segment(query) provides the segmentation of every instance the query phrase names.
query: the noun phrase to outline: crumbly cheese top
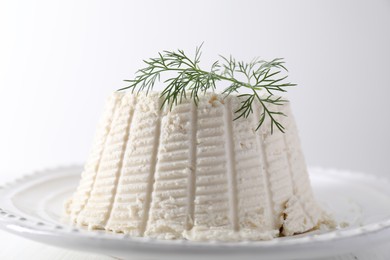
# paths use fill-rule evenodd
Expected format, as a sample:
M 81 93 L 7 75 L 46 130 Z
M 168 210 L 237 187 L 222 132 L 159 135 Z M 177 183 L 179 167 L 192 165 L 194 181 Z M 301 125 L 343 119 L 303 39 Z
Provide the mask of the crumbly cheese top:
M 252 240 L 267 240 L 282 235 L 292 235 L 314 229 L 327 219 L 314 199 L 295 124 L 289 105 L 274 107 L 288 116 L 280 118 L 287 130 L 285 134 L 277 131 L 271 135 L 268 121 L 258 131 L 254 131 L 262 110 L 260 104 L 255 104 L 254 113 L 247 118 L 234 119 L 234 114 L 242 100 L 236 96 L 226 97 L 211 93 L 201 96 L 198 104 L 185 100 L 170 110 L 161 108 L 160 93 L 153 92 L 148 95 L 125 93 L 115 93 L 109 99 L 97 133 L 94 145 L 84 170 L 78 189 L 67 205 L 67 212 L 73 222 L 80 225 L 138 236 L 145 236 L 166 239 L 186 239 L 200 241 L 218 240 L 227 241 Z

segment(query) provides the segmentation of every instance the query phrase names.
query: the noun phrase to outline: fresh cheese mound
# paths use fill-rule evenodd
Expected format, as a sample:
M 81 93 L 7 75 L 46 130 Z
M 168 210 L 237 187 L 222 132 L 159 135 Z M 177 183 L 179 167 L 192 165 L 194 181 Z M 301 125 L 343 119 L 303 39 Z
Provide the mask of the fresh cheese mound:
M 241 117 L 235 121 L 235 112 L 241 105 L 242 98 L 232 95 L 225 97 L 211 93 L 200 96 L 198 105 L 187 98 L 171 109 L 161 107 L 160 93 L 138 94 L 115 92 L 109 99 L 91 153 L 81 177 L 79 186 L 67 205 L 66 210 L 72 222 L 94 229 L 100 229 L 137 236 L 143 236 L 164 239 L 185 239 L 199 241 L 218 240 L 222 241 L 267 240 L 283 235 L 293 235 L 311 230 L 326 222 L 327 218 L 314 199 L 294 120 L 288 103 L 272 107 L 288 116 L 277 118 L 286 129 L 286 134 L 276 130 L 271 134 L 270 121 L 266 120 L 257 132 L 256 127 L 262 112 L 261 104 L 254 102 L 253 113 L 247 118 Z

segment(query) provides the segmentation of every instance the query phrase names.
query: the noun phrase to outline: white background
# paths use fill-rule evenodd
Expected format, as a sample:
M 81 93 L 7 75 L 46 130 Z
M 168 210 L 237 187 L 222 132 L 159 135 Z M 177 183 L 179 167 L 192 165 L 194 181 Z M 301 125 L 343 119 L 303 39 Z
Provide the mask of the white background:
M 132 78 L 144 59 L 155 55 L 158 51 L 181 48 L 190 51 L 204 41 L 204 59 L 206 66 L 218 58 L 218 54 L 231 55 L 248 61 L 257 55 L 265 59 L 285 57 L 290 73 L 290 80 L 298 84 L 289 94 L 300 131 L 303 148 L 309 165 L 356 170 L 371 173 L 389 175 L 390 143 L 390 83 L 390 0 L 362 1 L 226 1 L 35 1 L 0 1 L 0 178 L 2 182 L 37 169 L 72 163 L 83 163 L 89 151 L 97 122 L 108 94 L 125 85 L 122 80 Z M 36 253 L 45 251 L 31 244 Z M 19 240 L 10 243 L 19 244 Z
M 290 72 L 290 80 L 298 84 L 289 94 L 299 128 L 308 165 L 348 169 L 380 174 L 389 174 L 388 163 L 390 156 L 390 83 L 390 0 L 366 1 L 139 1 L 9 1 L 0 1 L 0 177 L 10 179 L 20 173 L 42 168 L 84 161 L 90 148 L 95 128 L 107 95 L 126 84 L 121 80 L 132 78 L 135 72 L 142 64 L 142 59 L 155 56 L 158 51 L 181 48 L 190 52 L 203 41 L 205 66 L 217 59 L 219 54 L 232 55 L 240 59 L 249 60 L 256 56 L 268 59 L 284 57 Z

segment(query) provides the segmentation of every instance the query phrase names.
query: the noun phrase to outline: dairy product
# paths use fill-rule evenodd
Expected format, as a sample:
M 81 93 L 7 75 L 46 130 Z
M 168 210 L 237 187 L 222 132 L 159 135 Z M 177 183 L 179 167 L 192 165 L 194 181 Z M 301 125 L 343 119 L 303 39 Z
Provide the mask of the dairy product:
M 284 134 L 276 130 L 271 135 L 269 120 L 256 132 L 256 125 L 262 111 L 259 102 L 254 104 L 254 113 L 248 117 L 235 120 L 235 111 L 240 107 L 241 97 L 231 95 L 225 98 L 221 95 L 210 93 L 201 96 L 198 105 L 186 99 L 171 110 L 161 107 L 160 93 L 154 91 L 148 95 L 117 92 L 110 96 L 89 158 L 77 189 L 66 208 L 68 215 L 75 224 L 87 226 L 91 229 L 101 229 L 129 234 L 133 236 L 145 236 L 164 239 L 186 239 L 199 241 L 216 240 L 229 241 L 270 239 L 282 235 L 291 235 L 304 232 L 317 227 L 326 220 L 326 216 L 314 199 L 295 124 L 289 104 L 273 107 L 288 116 L 278 118 L 287 130 Z

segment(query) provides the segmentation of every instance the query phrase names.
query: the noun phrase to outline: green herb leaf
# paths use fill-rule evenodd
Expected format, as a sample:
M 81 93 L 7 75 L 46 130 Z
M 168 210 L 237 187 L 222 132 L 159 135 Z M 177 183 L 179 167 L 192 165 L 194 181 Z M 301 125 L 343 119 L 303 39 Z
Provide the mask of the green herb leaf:
M 234 121 L 242 117 L 246 118 L 253 113 L 254 108 L 253 103 L 258 100 L 262 108 L 256 130 L 258 130 L 268 117 L 270 121 L 271 133 L 273 133 L 275 126 L 279 131 L 284 132 L 284 126 L 277 120 L 276 116 L 286 116 L 282 113 L 277 111 L 271 111 L 268 104 L 278 105 L 282 105 L 287 101 L 278 96 L 275 96 L 274 92 L 287 92 L 286 88 L 296 85 L 289 82 L 285 82 L 288 76 L 282 76 L 283 72 L 287 72 L 283 59 L 279 58 L 274 59 L 268 62 L 263 60 L 255 59 L 248 63 L 241 61 L 237 61 L 231 56 L 228 58 L 221 56 L 222 61 L 215 61 L 208 72 L 199 67 L 203 42 L 196 50 L 194 58 L 189 58 L 183 50 L 173 51 L 165 51 L 158 53 L 158 57 L 144 60 L 146 67 L 138 70 L 134 79 L 125 81 L 131 84 L 126 87 L 119 89 L 118 91 L 129 89 L 133 92 L 146 91 L 146 95 L 152 90 L 156 82 L 160 82 L 161 78 L 161 74 L 169 72 L 176 75 L 163 81 L 167 85 L 160 95 L 163 99 L 162 106 L 168 105 L 170 109 L 188 97 L 186 93 L 190 92 L 190 97 L 197 105 L 199 101 L 199 95 L 206 93 L 208 91 L 215 91 L 217 82 L 222 81 L 229 82 L 228 86 L 222 92 L 226 97 L 234 93 L 239 93 L 239 89 L 250 89 L 250 94 L 238 95 L 243 98 L 240 108 L 235 111 L 236 116 Z M 267 95 L 259 95 L 260 91 L 264 91 Z

